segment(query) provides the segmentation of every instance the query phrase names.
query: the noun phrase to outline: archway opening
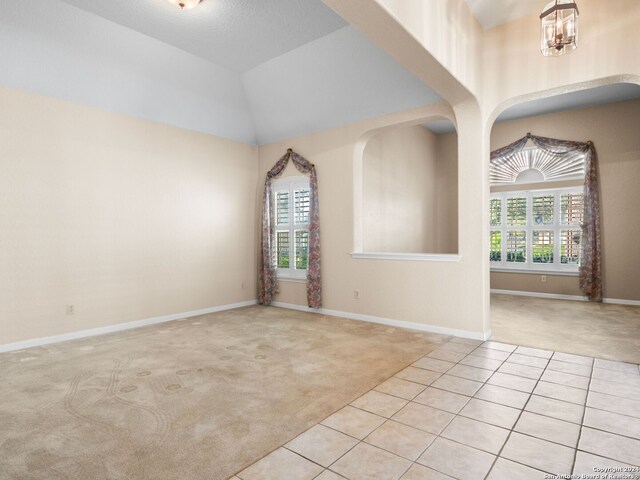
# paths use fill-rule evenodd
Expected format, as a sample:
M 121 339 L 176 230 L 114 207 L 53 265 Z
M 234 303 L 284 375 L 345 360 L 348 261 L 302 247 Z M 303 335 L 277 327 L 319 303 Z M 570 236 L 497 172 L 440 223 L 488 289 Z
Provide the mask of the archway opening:
M 581 258 L 582 199 L 584 179 L 584 163 L 580 157 L 566 158 L 560 163 L 550 163 L 530 148 L 524 150 L 518 161 L 510 165 L 491 166 L 488 234 L 490 238 L 491 326 L 494 340 L 552 350 L 567 350 L 567 339 L 572 339 L 571 348 L 577 353 L 592 356 L 597 352 L 604 356 L 603 345 L 615 342 L 623 350 L 632 347 L 624 337 L 633 336 L 630 318 L 619 312 L 593 316 L 585 303 L 559 304 L 557 300 L 586 300 L 577 280 Z M 640 139 L 637 135 L 637 120 L 640 116 L 640 85 L 621 83 L 593 88 L 518 104 L 504 111 L 494 123 L 491 133 L 491 151 L 501 148 L 528 134 L 578 142 L 592 141 L 598 154 L 598 177 L 600 202 L 602 277 L 605 302 L 640 305 L 640 275 L 632 265 L 640 265 L 640 253 L 634 244 L 640 233 L 640 219 L 634 206 L 640 204 Z M 615 338 L 592 334 L 599 327 L 611 333 L 613 323 L 625 326 Z

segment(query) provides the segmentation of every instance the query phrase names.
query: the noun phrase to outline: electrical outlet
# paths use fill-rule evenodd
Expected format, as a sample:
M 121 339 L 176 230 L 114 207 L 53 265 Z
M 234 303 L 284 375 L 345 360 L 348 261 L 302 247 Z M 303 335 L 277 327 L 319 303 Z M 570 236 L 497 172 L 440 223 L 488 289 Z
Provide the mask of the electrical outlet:
M 360 291 L 358 290 L 354 290 L 353 293 L 353 298 L 356 299 L 360 299 Z
M 66 313 L 67 315 L 71 315 L 75 314 L 75 306 L 71 304 L 70 304 L 66 306 Z
M 245 290 L 243 289 L 245 289 L 245 284 L 243 281 L 241 284 L 241 289 Z
M 547 277 L 546 275 L 542 275 L 541 278 L 541 282 L 543 283 L 547 283 Z

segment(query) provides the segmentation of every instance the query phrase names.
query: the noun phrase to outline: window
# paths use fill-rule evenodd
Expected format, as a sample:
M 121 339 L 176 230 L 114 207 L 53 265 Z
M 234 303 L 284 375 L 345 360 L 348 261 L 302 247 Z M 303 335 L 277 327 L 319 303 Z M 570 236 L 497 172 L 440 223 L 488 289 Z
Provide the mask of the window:
M 524 270 L 534 270 L 577 272 L 580 259 L 580 246 L 581 224 L 583 217 L 583 194 L 581 186 L 555 190 L 543 190 L 494 193 L 490 201 L 490 259 L 492 268 Z
M 276 263 L 278 277 L 302 278 L 306 277 L 309 241 L 310 193 L 309 179 L 305 177 L 286 177 L 273 182 L 273 188 L 275 207 L 275 237 L 276 241 L 274 258 Z

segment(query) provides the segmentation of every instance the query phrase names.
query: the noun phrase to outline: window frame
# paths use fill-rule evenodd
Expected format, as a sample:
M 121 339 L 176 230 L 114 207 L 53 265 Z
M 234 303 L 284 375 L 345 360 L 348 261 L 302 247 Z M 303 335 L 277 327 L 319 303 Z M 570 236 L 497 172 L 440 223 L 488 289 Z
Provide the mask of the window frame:
M 295 268 L 296 264 L 296 244 L 295 235 L 296 231 L 305 230 L 308 232 L 310 228 L 309 222 L 303 223 L 295 223 L 295 192 L 301 190 L 307 190 L 311 193 L 309 177 L 303 176 L 290 176 L 273 180 L 272 185 L 275 231 L 273 248 L 274 250 L 273 256 L 277 278 L 281 279 L 302 280 L 307 278 L 307 268 L 303 269 Z M 281 268 L 277 266 L 278 259 L 277 238 L 279 231 L 285 231 L 289 232 L 289 268 Z M 278 193 L 287 192 L 289 196 L 289 224 L 278 224 L 277 199 Z M 308 254 L 308 244 L 307 246 L 307 256 Z M 308 265 L 308 255 L 307 257 L 307 267 Z
M 581 225 L 577 223 L 561 224 L 561 196 L 567 194 L 584 194 L 582 185 L 558 188 L 522 190 L 503 191 L 491 193 L 490 200 L 501 199 L 501 220 L 500 225 L 489 225 L 489 239 L 492 232 L 501 231 L 501 261 L 490 260 L 490 268 L 494 271 L 517 271 L 527 273 L 545 272 L 569 275 L 576 275 L 579 270 L 579 264 L 562 264 L 560 255 L 562 230 L 581 230 Z M 533 235 L 533 231 L 553 231 L 553 263 L 533 263 Z M 508 231 L 526 231 L 526 253 L 525 262 L 507 262 L 507 244 L 506 239 Z M 554 195 L 554 222 L 547 224 L 535 224 L 533 220 L 533 197 Z M 507 199 L 512 198 L 522 198 L 526 198 L 526 220 L 525 225 L 515 225 L 511 226 L 507 224 Z

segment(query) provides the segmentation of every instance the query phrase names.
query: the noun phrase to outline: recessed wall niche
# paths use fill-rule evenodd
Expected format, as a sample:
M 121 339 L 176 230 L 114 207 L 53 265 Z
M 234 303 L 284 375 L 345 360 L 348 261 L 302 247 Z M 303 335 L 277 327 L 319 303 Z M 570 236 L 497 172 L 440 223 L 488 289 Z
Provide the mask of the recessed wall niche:
M 412 126 L 400 126 L 384 130 L 368 139 L 363 155 L 363 252 L 400 253 L 458 253 L 458 232 L 457 189 L 458 175 L 457 134 L 452 123 L 447 120 L 436 120 Z

